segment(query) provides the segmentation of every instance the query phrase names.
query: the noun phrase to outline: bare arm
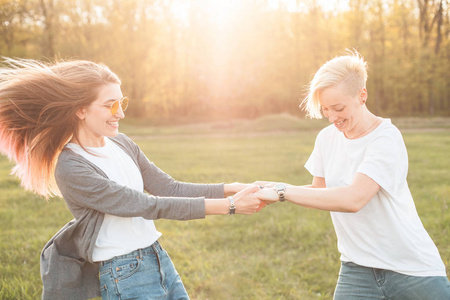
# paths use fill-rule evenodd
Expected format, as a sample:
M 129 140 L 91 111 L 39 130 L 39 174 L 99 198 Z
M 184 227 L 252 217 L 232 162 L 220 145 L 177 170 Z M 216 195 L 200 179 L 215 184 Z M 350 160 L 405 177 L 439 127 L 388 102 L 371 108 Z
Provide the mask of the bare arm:
M 315 188 L 326 188 L 326 185 L 325 178 L 321 177 L 313 177 L 313 181 L 311 185 L 306 186 L 304 187 Z
M 314 177 L 313 182 L 311 186 L 288 186 L 285 193 L 286 200 L 298 205 L 306 207 L 329 211 L 346 212 L 357 212 L 365 206 L 375 195 L 379 191 L 380 187 L 376 182 L 369 177 L 358 172 L 350 185 L 343 187 L 326 188 L 325 182 L 324 178 L 318 177 Z M 260 200 L 275 201 L 278 197 L 276 193 L 272 188 L 267 188 L 256 193 Z

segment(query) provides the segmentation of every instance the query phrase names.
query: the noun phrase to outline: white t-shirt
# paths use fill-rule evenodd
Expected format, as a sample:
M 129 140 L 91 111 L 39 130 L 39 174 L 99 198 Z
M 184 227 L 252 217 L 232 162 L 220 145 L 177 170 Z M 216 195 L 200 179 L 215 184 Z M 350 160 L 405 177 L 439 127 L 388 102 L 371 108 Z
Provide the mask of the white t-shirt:
M 162 234 L 156 230 L 153 220 L 147 220 L 141 217 L 136 217 L 126 218 L 105 214 L 104 220 L 101 226 L 95 245 L 93 253 L 93 261 L 102 261 L 110 259 L 116 256 L 127 254 L 137 249 L 147 247 L 154 243 Z M 84 147 L 89 151 L 96 155 L 89 154 L 78 145 L 70 142 L 67 147 L 79 154 L 97 166 L 107 175 L 110 180 L 127 187 L 143 192 L 143 182 L 141 174 L 133 159 L 128 155 L 121 148 L 108 138 L 104 138 L 105 142 L 105 147 Z
M 357 172 L 365 174 L 379 184 L 381 188 L 377 194 L 357 213 L 330 212 L 336 232 L 342 261 L 349 261 L 364 266 L 389 270 L 413 276 L 446 276 L 445 268 L 437 248 L 424 228 L 417 213 L 406 179 L 408 170 L 408 156 L 401 133 L 388 119 L 384 119 L 382 123 L 371 133 L 363 137 L 353 140 L 348 139 L 333 125 L 326 127 L 318 134 L 313 152 L 305 165 L 306 169 L 315 177 L 324 177 L 327 187 L 349 186 Z

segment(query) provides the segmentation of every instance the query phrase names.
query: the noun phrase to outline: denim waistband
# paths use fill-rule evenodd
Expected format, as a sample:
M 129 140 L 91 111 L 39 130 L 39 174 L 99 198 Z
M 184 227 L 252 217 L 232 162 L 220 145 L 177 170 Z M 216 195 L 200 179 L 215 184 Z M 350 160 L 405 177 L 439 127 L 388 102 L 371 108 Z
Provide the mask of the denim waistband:
M 117 256 L 105 261 L 99 262 L 100 266 L 102 266 L 116 260 L 131 258 L 136 258 L 141 259 L 142 257 L 155 254 L 159 252 L 163 249 L 159 242 L 155 241 L 153 244 L 145 248 L 139 249 L 136 250 L 124 255 Z

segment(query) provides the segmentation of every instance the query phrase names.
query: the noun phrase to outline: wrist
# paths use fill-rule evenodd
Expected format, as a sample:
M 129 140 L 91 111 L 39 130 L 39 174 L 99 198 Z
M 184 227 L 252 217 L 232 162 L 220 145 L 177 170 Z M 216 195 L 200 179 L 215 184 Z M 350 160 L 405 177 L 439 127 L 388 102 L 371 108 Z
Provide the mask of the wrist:
M 232 196 L 228 196 L 227 198 L 229 201 L 229 215 L 234 215 L 236 211 L 236 204 L 234 198 Z
M 279 199 L 280 202 L 284 202 L 286 200 L 285 195 L 286 189 L 286 185 L 283 183 L 277 183 L 273 188 L 278 195 Z
M 230 204 L 229 200 L 225 198 L 221 198 L 223 199 L 205 199 L 205 215 L 225 215 L 229 214 L 229 210 Z

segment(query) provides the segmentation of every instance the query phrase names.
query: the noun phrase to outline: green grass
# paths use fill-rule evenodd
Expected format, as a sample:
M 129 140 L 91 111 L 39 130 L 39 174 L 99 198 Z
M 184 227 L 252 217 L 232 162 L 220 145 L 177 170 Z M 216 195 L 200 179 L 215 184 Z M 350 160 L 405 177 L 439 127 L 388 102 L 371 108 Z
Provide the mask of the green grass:
M 252 216 L 209 216 L 205 219 L 185 222 L 158 220 L 155 225 L 164 234 L 160 240 L 171 256 L 192 299 L 331 299 L 339 269 L 339 257 L 334 230 L 327 212 L 302 208 L 286 203 L 277 203 Z M 125 125 L 125 131 L 136 140 L 148 157 L 161 168 L 178 180 L 194 182 L 252 182 L 256 180 L 284 181 L 293 184 L 308 184 L 312 179 L 303 166 L 312 149 L 317 132 L 325 123 L 321 121 L 309 128 L 293 119 L 285 118 L 280 122 L 271 117 L 253 122 L 238 122 L 231 127 L 215 128 L 204 125 L 193 125 L 181 128 L 140 128 L 136 125 Z M 49 202 L 22 190 L 18 181 L 9 174 L 12 165 L 2 155 L 0 164 L 0 299 L 39 299 L 41 291 L 39 268 L 39 254 L 45 243 L 72 217 L 61 199 L 53 199 Z M 437 246 L 448 269 L 450 265 L 450 214 L 449 210 L 450 180 L 450 132 L 447 127 L 438 125 L 439 130 L 425 131 L 412 126 L 403 133 L 408 150 L 410 163 L 408 181 L 423 223 Z

